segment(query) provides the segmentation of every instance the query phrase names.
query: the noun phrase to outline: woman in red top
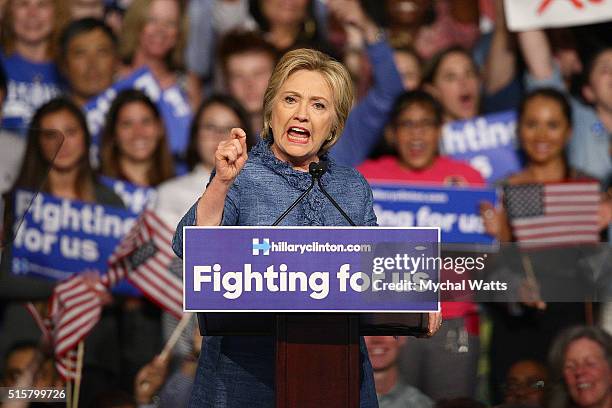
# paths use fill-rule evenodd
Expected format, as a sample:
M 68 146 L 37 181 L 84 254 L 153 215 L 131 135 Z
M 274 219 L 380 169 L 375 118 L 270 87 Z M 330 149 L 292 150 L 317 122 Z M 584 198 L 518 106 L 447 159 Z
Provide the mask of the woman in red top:
M 480 174 L 466 163 L 440 156 L 438 149 L 443 120 L 442 108 L 430 94 L 422 91 L 411 91 L 401 96 L 398 100 L 391 116 L 390 124 L 387 131 L 392 133 L 390 139 L 394 141 L 398 156 L 385 156 L 375 160 L 367 161 L 357 168 L 369 181 L 396 181 L 437 185 L 472 185 L 483 186 L 485 183 Z M 404 377 L 409 384 L 415 385 L 434 400 L 459 396 L 470 396 L 474 394 L 476 383 L 477 363 L 479 352 L 478 327 L 478 312 L 476 304 L 469 302 L 442 302 L 442 313 L 444 324 L 437 335 L 428 340 L 410 338 L 400 365 Z

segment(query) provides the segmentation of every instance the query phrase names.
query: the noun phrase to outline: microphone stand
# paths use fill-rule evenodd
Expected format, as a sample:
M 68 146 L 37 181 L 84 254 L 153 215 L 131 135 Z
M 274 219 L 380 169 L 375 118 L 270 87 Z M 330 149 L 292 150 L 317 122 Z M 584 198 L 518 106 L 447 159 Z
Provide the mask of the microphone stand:
M 286 211 L 285 210 L 271 226 L 277 226 L 304 198 L 313 188 L 315 184 L 316 179 L 319 179 L 324 172 L 320 172 L 318 168 L 317 163 L 311 162 L 309 166 L 309 173 L 311 176 L 311 183 L 309 187 L 298 197 Z
M 352 227 L 356 225 L 352 220 L 342 209 L 332 197 L 328 193 L 324 188 L 321 182 L 321 176 L 327 171 L 327 163 L 323 161 L 317 162 L 311 162 L 309 166 L 309 173 L 311 176 L 311 183 L 307 190 L 302 193 L 293 203 L 271 226 L 277 226 L 304 198 L 313 188 L 316 180 L 319 187 L 322 192 L 340 213 L 349 223 Z
M 340 213 L 349 223 L 352 226 L 356 226 L 356 225 L 352 220 L 342 209 L 337 203 L 328 193 L 324 188 L 321 183 L 321 179 L 318 179 L 318 185 L 320 189 L 323 193 L 334 206 Z

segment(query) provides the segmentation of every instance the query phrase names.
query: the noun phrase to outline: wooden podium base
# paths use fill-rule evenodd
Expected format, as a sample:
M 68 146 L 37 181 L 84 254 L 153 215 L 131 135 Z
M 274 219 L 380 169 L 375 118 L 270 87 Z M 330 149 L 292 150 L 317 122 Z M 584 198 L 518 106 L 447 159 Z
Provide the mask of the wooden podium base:
M 276 408 L 318 408 L 322 407 L 355 408 L 359 407 L 360 365 L 359 338 L 359 319 L 357 315 L 339 314 L 312 315 L 304 314 L 286 314 L 277 316 L 276 356 Z
M 257 335 L 276 336 L 276 408 L 283 408 L 358 408 L 359 401 L 360 374 L 361 370 L 359 344 L 359 335 L 394 335 L 423 336 L 427 334 L 428 318 L 427 313 L 371 314 L 311 313 L 255 313 L 251 314 L 197 313 L 201 334 L 209 336 Z

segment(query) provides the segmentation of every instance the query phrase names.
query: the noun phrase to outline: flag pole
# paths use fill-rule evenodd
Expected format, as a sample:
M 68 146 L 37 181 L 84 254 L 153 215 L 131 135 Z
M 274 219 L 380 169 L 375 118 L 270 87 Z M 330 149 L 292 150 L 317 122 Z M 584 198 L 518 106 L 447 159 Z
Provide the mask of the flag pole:
M 72 408 L 72 380 L 69 378 L 67 378 L 66 387 L 66 404 L 67 408 Z
M 84 353 L 84 342 L 85 341 L 81 340 L 78 345 L 77 354 L 77 370 L 75 378 L 75 382 L 73 400 L 73 404 L 72 408 L 78 408 L 80 388 L 81 381 L 82 377 L 82 373 Z
M 161 353 L 159 358 L 166 359 L 170 356 L 169 355 L 179 339 L 181 334 L 185 329 L 190 321 L 192 316 L 191 313 L 185 313 L 172 333 L 169 339 L 165 345 Z
M 526 277 L 527 282 L 530 287 L 537 292 L 538 299 L 534 301 L 536 309 L 542 310 L 546 309 L 546 304 L 541 298 L 538 281 L 535 275 L 532 263 L 528 254 L 522 253 L 521 255 L 521 259 Z

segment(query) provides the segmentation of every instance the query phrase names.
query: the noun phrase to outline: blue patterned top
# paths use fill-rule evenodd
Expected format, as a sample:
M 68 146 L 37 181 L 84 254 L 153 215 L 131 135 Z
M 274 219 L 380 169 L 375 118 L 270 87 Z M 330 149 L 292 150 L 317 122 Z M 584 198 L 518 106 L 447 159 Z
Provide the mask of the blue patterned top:
M 249 153 L 249 157 L 244 167 L 235 180 L 226 197 L 222 221 L 222 225 L 261 226 L 272 225 L 276 220 L 310 185 L 311 177 L 308 173 L 294 170 L 291 165 L 276 158 L 270 148 L 271 143 L 267 140 L 261 140 Z M 320 180 L 327 191 L 354 222 L 358 226 L 376 226 L 376 218 L 373 208 L 372 192 L 366 180 L 355 169 L 337 164 L 329 157 L 323 155 L 322 159 L 328 161 L 327 171 Z M 345 226 L 349 224 L 323 194 L 316 185 L 299 205 L 284 219 L 280 225 L 289 226 Z M 192 206 L 179 223 L 173 242 L 173 249 L 178 256 L 182 258 L 182 227 L 195 225 L 197 203 Z

